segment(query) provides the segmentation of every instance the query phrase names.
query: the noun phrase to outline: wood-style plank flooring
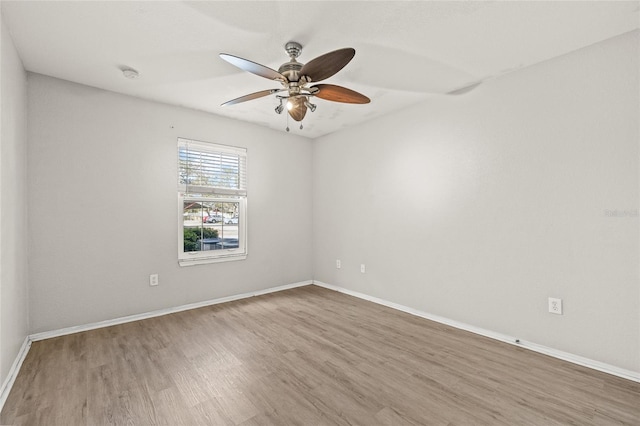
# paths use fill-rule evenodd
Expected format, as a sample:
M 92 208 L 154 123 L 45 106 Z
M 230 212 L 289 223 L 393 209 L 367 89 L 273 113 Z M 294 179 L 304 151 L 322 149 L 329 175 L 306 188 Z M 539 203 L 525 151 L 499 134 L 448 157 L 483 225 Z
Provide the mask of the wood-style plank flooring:
M 1 424 L 34 425 L 424 425 L 640 425 L 640 384 L 618 378 L 341 294 L 314 285 L 33 343 L 0 417 Z

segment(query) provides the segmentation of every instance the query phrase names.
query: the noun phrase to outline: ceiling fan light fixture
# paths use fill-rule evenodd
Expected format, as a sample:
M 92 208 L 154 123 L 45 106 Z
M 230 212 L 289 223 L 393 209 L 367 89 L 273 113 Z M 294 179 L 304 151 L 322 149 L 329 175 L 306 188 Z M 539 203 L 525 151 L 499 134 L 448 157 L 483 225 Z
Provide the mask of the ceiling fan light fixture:
M 304 103 L 305 106 L 312 112 L 316 111 L 317 105 L 310 103 L 307 99 Z
M 292 102 L 291 101 L 287 101 L 286 107 L 287 105 L 287 110 L 289 110 L 290 111 L 293 107 L 294 106 Z
M 284 108 L 283 101 L 281 97 L 280 100 L 280 104 L 279 105 L 275 107 L 275 111 L 277 114 L 281 114 L 283 112 Z

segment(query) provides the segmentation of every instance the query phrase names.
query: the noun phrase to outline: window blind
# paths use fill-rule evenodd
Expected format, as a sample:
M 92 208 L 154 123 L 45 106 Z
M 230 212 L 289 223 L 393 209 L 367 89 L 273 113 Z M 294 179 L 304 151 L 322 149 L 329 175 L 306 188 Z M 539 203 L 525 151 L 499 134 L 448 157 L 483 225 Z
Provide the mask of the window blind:
M 246 196 L 247 192 L 246 185 L 246 169 L 247 153 L 245 149 L 201 142 L 179 138 L 178 143 L 178 189 L 186 194 L 197 194 Z

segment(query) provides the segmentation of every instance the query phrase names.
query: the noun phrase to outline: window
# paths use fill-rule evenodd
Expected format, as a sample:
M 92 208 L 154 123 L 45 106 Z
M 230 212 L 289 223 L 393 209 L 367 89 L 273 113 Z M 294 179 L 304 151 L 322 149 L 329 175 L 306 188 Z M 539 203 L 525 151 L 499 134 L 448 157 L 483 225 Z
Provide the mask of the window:
M 247 192 L 246 187 L 246 172 L 247 156 L 246 149 L 178 138 L 178 147 L 179 242 L 178 246 L 179 262 L 181 266 L 245 259 L 247 254 L 246 215 Z

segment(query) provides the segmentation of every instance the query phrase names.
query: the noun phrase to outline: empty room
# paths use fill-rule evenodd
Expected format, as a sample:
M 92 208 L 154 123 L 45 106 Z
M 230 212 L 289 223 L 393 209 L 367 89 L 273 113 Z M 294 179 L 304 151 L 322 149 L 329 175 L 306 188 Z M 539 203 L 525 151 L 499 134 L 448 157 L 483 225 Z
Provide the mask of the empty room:
M 8 1 L 2 0 L 0 26 L 0 425 L 640 425 L 640 1 Z

